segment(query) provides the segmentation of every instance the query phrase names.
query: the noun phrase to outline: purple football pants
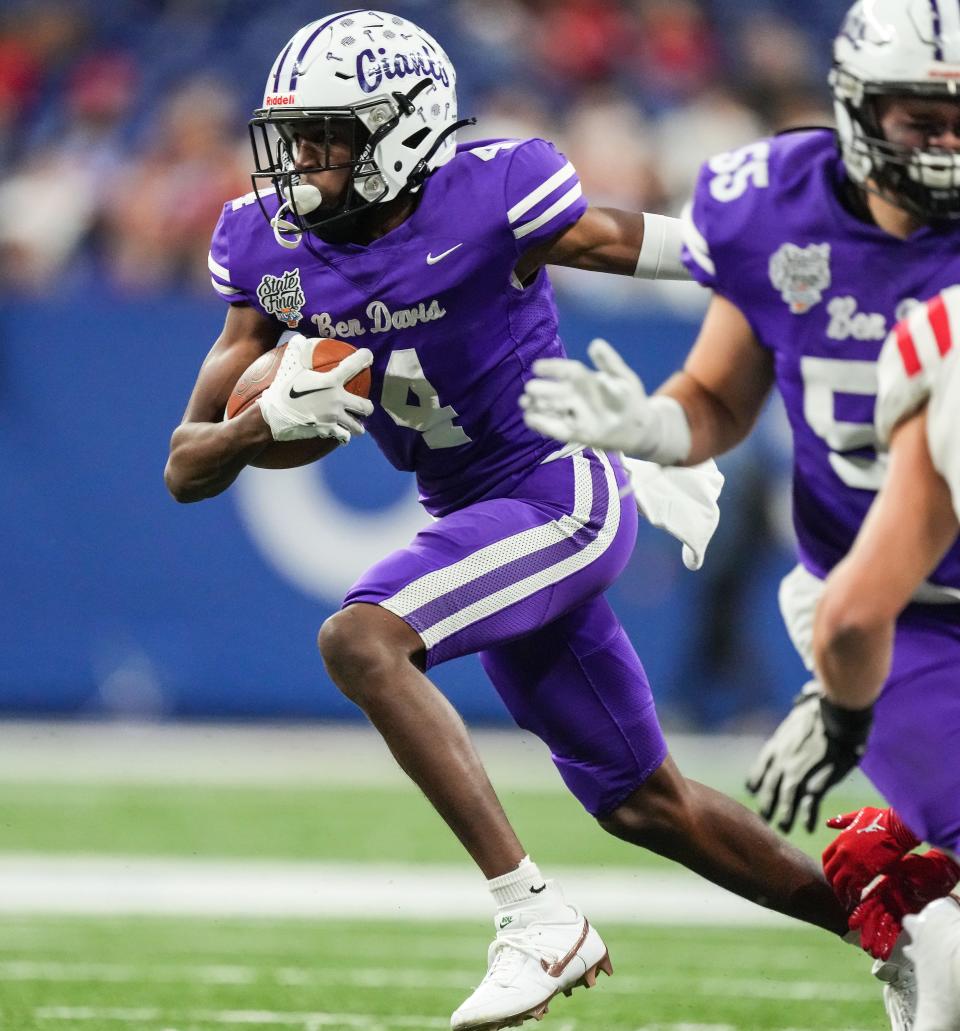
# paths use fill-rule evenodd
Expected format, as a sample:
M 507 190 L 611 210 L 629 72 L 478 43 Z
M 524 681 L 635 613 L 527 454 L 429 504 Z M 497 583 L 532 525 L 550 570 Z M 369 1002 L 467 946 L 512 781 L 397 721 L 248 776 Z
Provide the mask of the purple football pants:
M 667 751 L 645 672 L 623 629 L 602 594 L 623 569 L 636 541 L 637 513 L 632 493 L 619 497 L 627 478 L 621 466 L 602 454 L 586 451 L 542 463 L 507 496 L 484 500 L 441 518 L 418 534 L 407 548 L 397 551 L 370 569 L 348 593 L 343 606 L 359 602 L 378 604 L 405 620 L 423 639 L 428 667 L 458 656 L 478 652 L 484 668 L 516 722 L 545 741 L 566 785 L 592 815 L 607 815 L 661 765 Z
M 960 854 L 960 605 L 910 606 L 898 620 L 891 672 L 876 706 L 874 722 L 862 767 L 871 781 L 920 838 Z

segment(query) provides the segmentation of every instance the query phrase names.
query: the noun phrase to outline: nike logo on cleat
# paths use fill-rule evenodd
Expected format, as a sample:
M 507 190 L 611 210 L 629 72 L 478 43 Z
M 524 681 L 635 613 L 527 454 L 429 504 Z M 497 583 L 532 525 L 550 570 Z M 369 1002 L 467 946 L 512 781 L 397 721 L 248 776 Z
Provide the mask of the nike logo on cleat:
M 499 929 L 503 929 L 508 925 L 513 922 L 514 916 L 504 916 L 500 921 L 499 925 Z
M 530 893 L 538 894 L 544 891 L 546 887 L 545 883 L 539 887 L 530 887 Z
M 544 958 L 540 960 L 541 967 L 548 975 L 555 978 L 559 978 L 572 960 L 577 954 L 584 943 L 589 933 L 589 922 L 584 918 L 582 930 L 579 937 L 567 954 L 549 965 Z

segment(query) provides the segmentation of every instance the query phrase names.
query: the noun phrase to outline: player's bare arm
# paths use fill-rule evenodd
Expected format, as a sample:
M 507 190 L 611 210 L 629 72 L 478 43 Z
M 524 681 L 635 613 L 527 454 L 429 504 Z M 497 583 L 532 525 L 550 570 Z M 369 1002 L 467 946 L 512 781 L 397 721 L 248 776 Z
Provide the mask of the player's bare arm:
M 177 500 L 191 501 L 213 496 L 231 484 L 243 467 L 256 459 L 268 444 L 330 438 L 332 448 L 364 432 L 362 419 L 372 413 L 373 405 L 362 390 L 355 394 L 348 386 L 350 380 L 372 363 L 372 353 L 366 348 L 354 349 L 333 367 L 320 372 L 315 363 L 315 340 L 298 333 L 289 333 L 269 383 L 247 410 L 236 411 L 233 418 L 221 420 L 224 390 L 229 395 L 251 352 L 256 358 L 275 345 L 280 333 L 273 323 L 249 309 L 250 314 L 240 316 L 237 336 L 231 330 L 232 308 L 224 333 L 206 359 L 182 424 L 174 434 L 166 481 Z M 314 456 L 321 457 L 329 450 L 321 450 Z
M 566 359 L 547 359 L 536 362 L 533 369 L 538 378 L 527 382 L 521 403 L 528 426 L 563 441 L 574 441 L 666 465 L 696 465 L 733 447 L 750 432 L 774 380 L 772 354 L 758 343 L 748 322 L 738 308 L 720 295 L 715 296 L 684 369 L 669 380 L 653 397 L 648 397 L 644 385 L 610 344 L 596 340 L 589 349 L 596 370 Z
M 864 709 L 874 702 L 889 671 L 895 620 L 914 592 L 954 542 L 960 529 L 948 485 L 932 465 L 926 437 L 927 414 L 925 409 L 902 423 L 894 432 L 891 443 L 891 461 L 887 479 L 870 510 L 851 552 L 832 572 L 817 610 L 814 628 L 814 654 L 818 675 L 826 694 L 835 703 L 849 709 Z M 904 519 L 903 499 L 910 499 L 911 519 Z
M 689 274 L 679 260 L 681 237 L 680 220 L 656 214 L 631 212 L 613 208 L 589 207 L 578 221 L 553 239 L 526 252 L 516 267 L 516 274 L 523 283 L 543 265 L 554 265 L 652 279 L 689 279 Z
M 684 464 L 696 464 L 728 451 L 745 438 L 753 427 L 774 384 L 773 354 L 758 342 L 748 321 L 738 307 L 724 297 L 714 294 L 699 334 L 682 370 L 674 375 L 656 393 L 674 398 L 683 408 L 690 426 L 691 448 Z
M 180 502 L 198 501 L 219 494 L 233 482 L 241 470 L 273 439 L 270 429 L 256 405 L 234 419 L 223 421 L 223 411 L 232 389 L 242 373 L 253 361 L 276 344 L 281 331 L 281 326 L 247 305 L 232 305 L 228 310 L 223 330 L 203 362 L 181 423 L 173 433 L 164 478 L 170 493 Z

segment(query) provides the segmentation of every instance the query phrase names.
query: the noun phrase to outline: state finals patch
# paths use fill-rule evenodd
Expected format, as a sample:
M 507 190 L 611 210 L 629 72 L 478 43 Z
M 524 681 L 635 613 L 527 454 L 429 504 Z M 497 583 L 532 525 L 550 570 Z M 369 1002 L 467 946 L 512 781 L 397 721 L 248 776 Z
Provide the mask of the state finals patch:
M 303 318 L 302 308 L 305 304 L 305 298 L 300 281 L 300 269 L 282 272 L 282 276 L 264 275 L 257 288 L 257 297 L 266 312 L 275 316 L 287 325 L 288 329 L 295 329 Z
M 822 291 L 831 285 L 830 260 L 830 243 L 812 244 L 802 248 L 792 243 L 784 243 L 769 259 L 769 274 L 772 283 L 794 314 L 804 314 L 822 300 Z

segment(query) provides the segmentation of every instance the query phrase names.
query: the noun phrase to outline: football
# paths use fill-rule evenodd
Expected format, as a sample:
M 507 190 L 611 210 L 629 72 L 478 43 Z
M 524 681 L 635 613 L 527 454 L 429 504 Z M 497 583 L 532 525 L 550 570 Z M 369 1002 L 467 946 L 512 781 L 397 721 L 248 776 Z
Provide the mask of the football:
M 258 358 L 246 369 L 234 387 L 226 405 L 225 418 L 232 418 L 246 410 L 253 404 L 274 379 L 286 346 L 282 344 Z M 315 461 L 333 451 L 338 445 L 336 439 L 323 437 L 271 443 L 250 464 L 257 467 L 273 469 L 298 467 Z M 356 348 L 345 342 L 330 338 L 317 338 L 314 343 L 312 366 L 315 371 L 321 372 L 333 369 Z M 371 386 L 371 373 L 368 367 L 345 383 L 345 389 L 358 396 L 368 397 Z

